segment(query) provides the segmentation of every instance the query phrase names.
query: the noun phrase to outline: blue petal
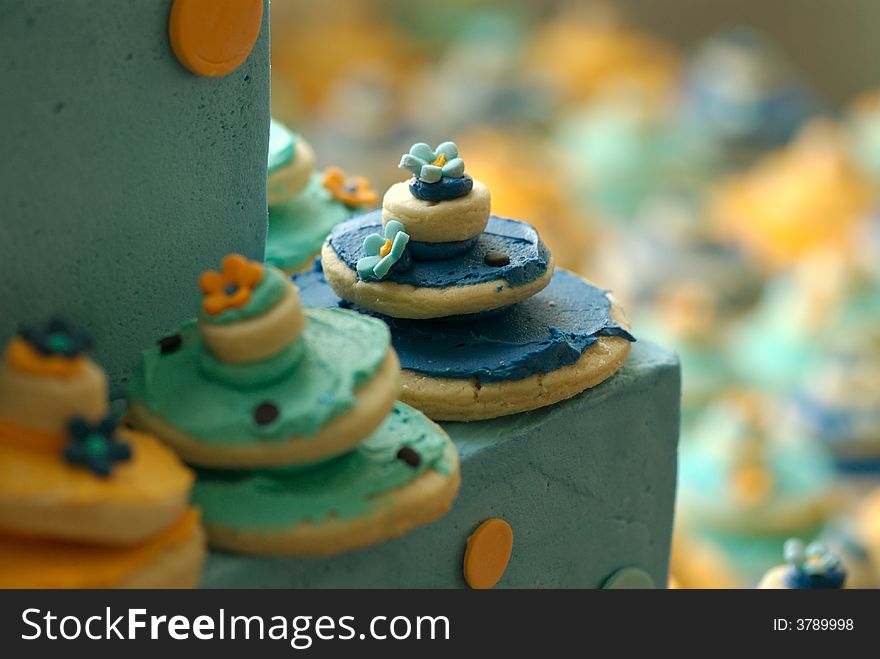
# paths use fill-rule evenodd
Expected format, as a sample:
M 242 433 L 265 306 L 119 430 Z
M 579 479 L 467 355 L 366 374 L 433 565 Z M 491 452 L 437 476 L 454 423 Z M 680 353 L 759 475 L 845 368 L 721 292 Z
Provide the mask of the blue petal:
M 409 235 L 403 231 L 399 231 L 394 238 L 389 255 L 394 257 L 395 263 L 401 257 L 410 239 Z
M 380 279 L 384 277 L 399 258 L 395 256 L 391 253 L 389 253 L 376 264 L 373 268 L 373 272 L 376 278 Z
M 442 153 L 446 158 L 447 162 L 454 159 L 458 158 L 458 150 L 457 146 L 454 142 L 448 141 L 439 145 L 436 150 L 436 155 L 438 156 Z
M 442 174 L 447 177 L 452 178 L 459 178 L 463 177 L 465 169 L 465 165 L 463 160 L 459 158 L 451 159 L 442 167 Z
M 437 156 L 427 143 L 416 143 L 409 149 L 409 154 L 429 163 L 434 160 Z
M 426 164 L 425 160 L 416 157 L 410 154 L 406 154 L 402 157 L 398 166 L 411 172 L 414 176 L 418 176 L 422 166 Z
M 442 169 L 439 167 L 434 165 L 426 164 L 421 169 L 419 176 L 420 180 L 426 183 L 434 183 L 438 181 L 442 178 Z
M 382 235 L 373 233 L 367 236 L 364 240 L 364 251 L 367 256 L 379 256 L 381 247 L 385 244 L 385 239 Z
M 368 256 L 362 258 L 357 262 L 356 267 L 360 279 L 367 281 L 372 280 L 376 278 L 373 271 L 374 268 L 381 260 L 379 256 Z
M 386 223 L 384 230 L 385 237 L 393 240 L 397 233 L 405 230 L 405 226 L 399 221 L 395 220 L 391 220 Z
M 796 538 L 789 538 L 784 544 L 783 552 L 785 561 L 791 564 L 797 564 L 804 560 L 804 545 L 802 541 Z

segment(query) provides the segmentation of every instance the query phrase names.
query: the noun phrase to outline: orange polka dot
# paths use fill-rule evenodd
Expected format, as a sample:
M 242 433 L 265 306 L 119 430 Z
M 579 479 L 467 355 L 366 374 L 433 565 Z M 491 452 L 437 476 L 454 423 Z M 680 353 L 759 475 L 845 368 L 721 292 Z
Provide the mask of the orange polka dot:
M 494 587 L 505 572 L 511 555 L 513 544 L 513 533 L 509 524 L 503 520 L 496 518 L 492 518 L 483 522 L 468 539 L 464 559 L 464 579 L 472 589 L 486 589 Z
M 263 0 L 174 0 L 169 19 L 169 36 L 172 48 L 179 62 L 196 75 L 214 77 L 224 76 L 234 71 L 246 60 L 258 38 L 263 16 Z

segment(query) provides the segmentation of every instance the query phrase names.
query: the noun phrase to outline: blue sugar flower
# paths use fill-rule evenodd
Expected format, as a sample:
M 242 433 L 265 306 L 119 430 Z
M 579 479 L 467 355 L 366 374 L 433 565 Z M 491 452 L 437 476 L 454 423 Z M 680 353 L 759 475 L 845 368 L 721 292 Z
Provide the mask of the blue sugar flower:
M 73 326 L 62 317 L 54 317 L 43 327 L 32 326 L 23 326 L 19 331 L 19 336 L 41 354 L 46 356 L 59 355 L 70 358 L 76 357 L 91 348 L 92 340 L 89 334 L 83 329 Z
M 408 170 L 419 180 L 425 183 L 438 183 L 443 177 L 457 179 L 464 177 L 465 166 L 464 161 L 458 157 L 458 149 L 454 142 L 444 142 L 433 151 L 427 143 L 418 143 L 413 145 L 407 154 L 402 156 L 399 167 Z
M 840 588 L 845 580 L 846 573 L 843 563 L 839 557 L 827 548 L 823 542 L 813 542 L 806 546 L 801 540 L 792 537 L 784 544 L 784 558 L 791 567 L 791 579 L 793 587 L 802 588 Z
M 84 466 L 99 476 L 106 477 L 110 475 L 116 463 L 130 460 L 132 456 L 131 448 L 128 444 L 120 442 L 115 435 L 116 425 L 115 419 L 109 416 L 94 425 L 82 418 L 76 418 L 70 421 L 68 427 L 70 440 L 62 455 L 70 464 Z
M 405 249 L 410 239 L 409 235 L 404 231 L 404 226 L 400 221 L 392 220 L 385 225 L 384 236 L 379 234 L 369 234 L 364 241 L 364 250 L 366 255 L 357 262 L 356 267 L 359 278 L 365 281 L 373 281 L 382 279 L 390 270 L 405 254 Z

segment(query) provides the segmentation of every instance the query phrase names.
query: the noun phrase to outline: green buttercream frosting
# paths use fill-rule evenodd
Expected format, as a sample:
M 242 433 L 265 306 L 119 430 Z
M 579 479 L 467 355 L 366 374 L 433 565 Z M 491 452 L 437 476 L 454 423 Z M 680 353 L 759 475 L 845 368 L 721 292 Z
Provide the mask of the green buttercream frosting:
M 269 145 L 268 152 L 268 173 L 270 174 L 277 170 L 294 161 L 296 144 L 298 140 L 298 136 L 291 132 L 288 128 L 278 121 L 273 118 L 270 123 Z
M 311 470 L 242 472 L 200 471 L 193 493 L 194 503 L 201 508 L 205 523 L 245 530 L 256 529 L 281 529 L 306 521 L 318 523 L 332 515 L 343 520 L 368 514 L 379 506 L 374 497 L 408 484 L 430 469 L 446 474 L 453 468 L 446 451 L 451 442 L 443 431 L 415 409 L 398 402 L 383 424 L 355 450 Z M 420 458 L 419 465 L 414 468 L 396 456 L 403 447 L 410 447 Z
M 200 347 L 199 367 L 204 375 L 213 380 L 244 389 L 257 388 L 276 382 L 286 377 L 299 366 L 306 351 L 306 343 L 301 337 L 289 345 L 279 353 L 263 361 L 238 364 L 230 364 L 216 359 L 203 343 Z
M 350 218 L 354 212 L 336 199 L 322 184 L 322 174 L 315 173 L 307 187 L 296 197 L 284 204 L 269 209 L 269 224 L 266 248 L 266 262 L 286 270 L 292 269 L 304 264 L 319 251 L 325 239 L 335 225 Z
M 129 384 L 129 401 L 141 403 L 172 426 L 206 443 L 227 445 L 286 440 L 294 436 L 312 437 L 322 427 L 355 404 L 355 391 L 375 374 L 385 359 L 390 345 L 389 330 L 383 322 L 354 312 L 338 309 L 305 309 L 307 323 L 301 340 L 305 348 L 299 364 L 285 377 L 268 382 L 252 365 L 243 365 L 234 385 L 227 376 L 219 379 L 207 375 L 200 362 L 206 357 L 195 320 L 178 328 L 183 343 L 176 351 L 164 354 L 156 347 L 146 351 Z M 278 416 L 269 423 L 257 424 L 253 411 L 264 402 L 277 406 Z M 263 362 L 267 371 L 272 372 L 275 360 L 282 360 L 281 371 L 290 357 L 286 352 Z M 254 380 L 245 378 L 249 371 Z
M 227 309 L 218 314 L 212 315 L 204 313 L 203 309 L 199 307 L 199 317 L 203 322 L 211 324 L 225 324 L 258 317 L 271 308 L 285 295 L 287 283 L 285 274 L 273 267 L 266 267 L 262 279 L 253 291 L 251 298 L 243 307 Z

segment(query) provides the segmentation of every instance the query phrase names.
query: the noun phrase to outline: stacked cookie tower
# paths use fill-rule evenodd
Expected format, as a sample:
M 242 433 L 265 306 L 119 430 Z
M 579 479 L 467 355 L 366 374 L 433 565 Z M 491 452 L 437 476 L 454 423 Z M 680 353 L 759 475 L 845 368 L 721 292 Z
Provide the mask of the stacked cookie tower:
M 220 271 L 204 273 L 199 283 L 204 295 L 199 315 L 146 353 L 129 386 L 130 415 L 136 425 L 153 431 L 200 471 L 192 499 L 202 508 L 210 545 L 243 553 L 290 555 L 327 555 L 393 538 L 440 516 L 449 508 L 459 486 L 458 455 L 445 433 L 416 410 L 395 401 L 399 390 L 399 366 L 386 327 L 379 321 L 344 310 L 303 309 L 297 289 L 279 270 L 231 254 L 224 260 Z
M 402 399 L 437 420 L 478 420 L 511 414 L 555 404 L 603 381 L 624 364 L 632 341 L 621 310 L 603 291 L 570 272 L 555 268 L 552 256 L 533 227 L 523 222 L 492 215 L 488 187 L 467 175 L 456 145 L 447 141 L 434 149 L 423 143 L 415 144 L 399 163 L 414 175 L 410 181 L 395 184 L 385 193 L 382 209 L 360 216 L 334 227 L 322 250 L 323 273 L 308 273 L 295 277 L 307 302 L 314 305 L 351 307 L 381 317 L 390 325 L 393 343 L 404 367 Z
M 266 248 L 266 262 L 290 273 L 310 267 L 324 239 L 334 225 L 349 218 L 359 210 L 377 205 L 378 198 L 364 177 L 347 177 L 340 168 L 330 167 L 320 173 L 314 171 L 315 156 L 313 150 L 304 139 L 273 119 L 271 123 L 268 159 L 268 183 L 269 225 Z
M 24 328 L 11 340 L 0 364 L 0 588 L 194 587 L 198 584 L 204 556 L 204 543 L 197 512 L 187 506 L 194 477 L 170 451 L 149 435 L 118 427 L 108 408 L 107 374 L 84 354 L 91 342 L 84 332 L 57 318 L 42 328 Z

